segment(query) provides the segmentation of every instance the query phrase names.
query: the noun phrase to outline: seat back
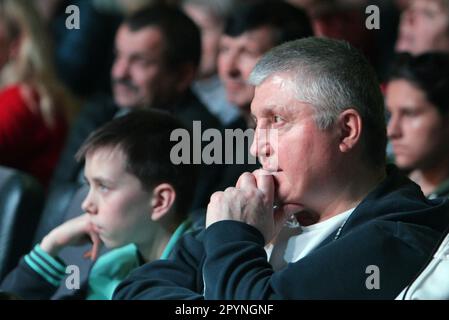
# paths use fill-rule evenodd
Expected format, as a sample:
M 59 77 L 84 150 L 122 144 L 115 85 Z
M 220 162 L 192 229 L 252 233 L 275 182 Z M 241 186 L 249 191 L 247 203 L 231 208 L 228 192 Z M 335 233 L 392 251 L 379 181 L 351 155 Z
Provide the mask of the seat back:
M 42 186 L 32 177 L 20 171 L 0 166 L 0 282 L 4 276 L 16 266 L 21 256 L 27 253 L 32 247 L 33 239 L 41 214 L 45 198 L 45 194 Z
M 40 242 L 45 235 L 53 229 L 66 221 L 67 212 L 69 208 L 74 206 L 73 202 L 76 195 L 82 184 L 74 183 L 61 183 L 58 187 L 51 190 L 47 197 L 39 223 L 35 234 L 33 243 L 36 244 Z M 78 211 L 80 211 L 82 199 L 77 202 L 79 202 Z

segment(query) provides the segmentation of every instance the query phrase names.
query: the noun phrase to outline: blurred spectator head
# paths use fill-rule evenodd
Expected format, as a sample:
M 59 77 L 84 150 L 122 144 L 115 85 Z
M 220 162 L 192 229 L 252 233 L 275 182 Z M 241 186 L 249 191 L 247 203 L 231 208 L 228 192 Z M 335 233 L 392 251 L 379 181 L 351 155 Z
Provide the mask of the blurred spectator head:
M 42 20 L 31 2 L 24 0 L 0 0 L 0 88 L 12 84 L 23 84 L 37 90 L 40 98 L 39 107 L 43 117 L 49 125 L 53 125 L 57 109 L 63 109 L 67 117 L 73 116 L 74 106 L 68 97 L 66 92 L 57 79 L 53 63 L 52 49 Z
M 220 39 L 223 32 L 224 24 L 226 18 L 232 8 L 234 0 L 183 0 L 182 5 L 185 12 L 199 27 L 201 31 L 202 55 L 198 76 L 200 78 L 206 78 L 215 74 L 217 70 L 217 61 Z
M 247 82 L 250 73 L 257 62 L 263 54 L 273 47 L 283 42 L 313 35 L 309 19 L 304 11 L 287 3 L 279 1 L 257 1 L 247 3 L 234 8 L 225 23 L 224 34 L 221 39 L 220 50 L 218 61 L 218 71 L 226 89 L 228 100 L 240 108 L 247 111 L 254 94 L 254 87 Z
M 115 44 L 116 48 L 116 57 L 112 69 L 113 89 L 115 101 L 120 107 L 129 108 L 149 106 L 154 107 L 162 107 L 178 99 L 189 87 L 196 75 L 201 56 L 201 46 L 200 31 L 193 21 L 189 18 L 179 9 L 163 5 L 156 5 L 138 11 L 128 16 L 117 31 Z
M 34 0 L 32 1 L 38 12 L 45 21 L 49 22 L 53 18 L 55 14 L 61 7 L 65 5 L 69 5 L 68 1 L 66 0 Z
M 399 29 L 399 33 L 396 45 L 396 52 L 407 52 L 416 55 L 431 51 L 442 51 L 449 52 L 449 0 L 411 0 L 409 6 L 402 12 Z
M 449 109 L 449 55 L 445 53 L 438 53 L 434 52 L 415 56 L 408 54 L 403 54 L 399 56 L 392 70 L 386 93 L 386 105 L 390 115 L 388 127 L 388 135 L 393 147 L 396 163 L 399 167 L 407 170 L 418 169 L 427 169 L 440 163 L 443 157 L 449 156 L 449 117 L 448 113 Z

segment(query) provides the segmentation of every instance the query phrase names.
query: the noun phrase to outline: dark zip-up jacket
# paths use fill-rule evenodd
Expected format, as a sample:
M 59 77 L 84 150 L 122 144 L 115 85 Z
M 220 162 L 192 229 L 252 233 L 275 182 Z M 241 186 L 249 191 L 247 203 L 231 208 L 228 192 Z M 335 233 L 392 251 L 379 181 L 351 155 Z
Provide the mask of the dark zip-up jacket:
M 215 223 L 205 230 L 191 233 L 183 237 L 171 260 L 153 262 L 137 269 L 115 290 L 114 299 L 323 299 L 394 299 L 413 278 L 425 263 L 449 222 L 449 202 L 442 199 L 430 200 L 425 198 L 418 186 L 393 168 L 389 168 L 387 176 L 356 208 L 342 229 L 339 237 L 335 240 L 336 232 L 332 234 L 307 256 L 275 273 L 267 261 L 263 236 L 257 229 L 242 222 L 222 221 Z

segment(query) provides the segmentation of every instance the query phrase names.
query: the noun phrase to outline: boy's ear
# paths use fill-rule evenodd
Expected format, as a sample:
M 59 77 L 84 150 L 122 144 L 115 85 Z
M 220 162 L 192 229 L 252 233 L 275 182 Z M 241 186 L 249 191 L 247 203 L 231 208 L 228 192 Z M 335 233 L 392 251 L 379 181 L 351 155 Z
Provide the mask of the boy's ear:
M 358 111 L 354 109 L 347 109 L 340 114 L 338 119 L 338 123 L 340 134 L 339 148 L 341 152 L 345 153 L 351 150 L 356 146 L 359 141 L 361 137 L 362 129 L 362 120 L 360 115 Z
M 176 193 L 172 185 L 167 183 L 163 183 L 156 186 L 153 191 L 151 202 L 151 218 L 153 221 L 157 221 L 164 217 L 172 208 L 176 198 Z

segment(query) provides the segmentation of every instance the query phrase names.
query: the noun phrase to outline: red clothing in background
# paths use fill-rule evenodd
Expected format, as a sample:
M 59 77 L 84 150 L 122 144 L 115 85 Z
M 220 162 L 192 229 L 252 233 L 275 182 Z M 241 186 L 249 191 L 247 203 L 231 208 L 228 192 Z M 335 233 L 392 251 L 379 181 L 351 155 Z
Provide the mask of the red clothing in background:
M 53 128 L 50 128 L 45 122 L 38 110 L 32 111 L 27 105 L 20 91 L 20 86 L 15 85 L 5 88 L 0 91 L 0 165 L 15 168 L 21 170 L 30 174 L 37 178 L 46 187 L 48 183 L 64 143 L 67 131 L 67 124 L 62 117 L 57 119 Z M 37 105 L 38 98 L 36 94 L 34 98 Z

